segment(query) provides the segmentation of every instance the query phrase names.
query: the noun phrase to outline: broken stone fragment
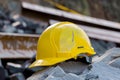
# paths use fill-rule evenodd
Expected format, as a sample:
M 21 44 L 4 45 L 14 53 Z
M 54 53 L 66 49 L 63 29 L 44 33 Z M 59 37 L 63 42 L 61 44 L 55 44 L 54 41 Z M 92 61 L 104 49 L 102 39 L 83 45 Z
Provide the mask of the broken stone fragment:
M 77 74 L 70 73 L 66 74 L 68 73 L 65 73 L 61 67 L 58 66 L 56 67 L 52 70 L 52 73 L 44 80 L 79 80 L 79 76 L 75 75 Z
M 60 77 L 56 77 L 51 75 L 49 76 L 44 80 L 62 80 L 62 78 Z
M 77 61 L 67 61 L 69 62 L 64 62 L 59 64 L 60 67 L 67 73 L 73 73 L 78 75 L 82 73 L 89 65 L 89 64 L 84 63 Z
M 93 77 L 91 77 L 95 80 L 119 80 L 120 78 L 120 76 L 117 74 L 120 74 L 120 70 L 116 68 L 110 66 L 110 65 L 100 62 L 97 62 L 93 64 L 92 65 L 91 71 L 90 69 L 87 73 L 86 71 L 86 75 L 89 75 L 87 74 L 91 75 L 92 73 Z M 86 76 L 86 78 L 88 77 L 90 76 Z M 108 77 L 108 75 L 109 75 L 109 76 Z M 89 79 L 88 78 L 88 80 L 89 80 Z
M 8 19 L 8 17 L 1 9 L 0 11 L 0 19 L 4 19 L 2 20 L 7 19 Z
M 104 53 L 106 54 L 104 54 L 100 57 L 93 58 L 93 61 L 96 62 L 102 62 L 106 64 L 110 64 L 108 63 L 115 59 L 116 56 L 117 58 L 117 55 L 120 56 L 120 48 L 111 48 L 113 49 L 109 49 L 109 50 Z
M 57 77 L 62 77 L 66 74 L 62 68 L 58 66 L 54 68 L 51 72 L 52 73 L 47 74 L 50 75 Z
M 15 63 L 8 62 L 6 66 L 6 67 L 11 74 L 18 73 L 18 72 L 22 72 L 24 69 L 21 68 L 23 67 L 19 64 L 15 64 Z
M 10 77 L 10 80 L 25 80 L 25 78 L 23 74 L 21 73 L 14 73 L 16 74 L 12 74 Z
M 35 33 L 37 34 L 41 34 L 42 33 L 44 29 L 40 28 L 42 27 L 37 27 L 39 28 L 36 28 Z
M 118 58 L 116 59 L 112 61 L 111 61 L 109 65 L 113 66 L 111 67 L 119 68 L 120 70 L 120 58 Z
M 12 25 L 4 25 L 3 30 L 3 32 L 9 33 L 13 33 L 16 32 L 16 28 L 11 26 Z
M 46 70 L 42 72 L 36 73 L 27 79 L 28 80 L 120 80 L 120 72 L 119 68 L 115 68 L 117 67 L 116 66 L 118 67 L 119 66 L 120 60 L 118 56 L 115 56 L 120 54 L 119 51 L 120 53 L 120 48 L 115 48 L 108 50 L 105 54 L 100 57 L 97 57 L 92 64 L 88 65 L 87 66 L 88 67 L 83 67 L 86 66 L 86 65 L 81 64 L 80 62 L 76 63 L 75 61 L 67 61 L 60 64 L 59 63 L 57 67 L 54 67 L 47 69 Z M 78 69 L 84 69 L 82 73 L 80 74 L 75 74 L 77 70 L 77 72 L 77 73 L 81 71 Z M 114 64 L 115 66 L 113 66 Z M 75 68 L 76 70 L 74 70 Z M 65 70 L 65 74 L 64 73 Z M 63 73 L 64 75 L 62 75 Z M 71 72 L 73 73 L 70 73 Z
M 87 72 L 83 72 L 85 75 L 85 80 L 119 80 L 120 79 L 120 75 L 118 74 L 120 74 L 120 70 L 117 68 L 116 67 L 120 66 L 118 64 L 120 63 L 120 59 L 118 57 L 114 58 L 116 57 L 113 58 L 113 56 L 118 55 L 120 54 L 119 51 L 120 53 L 120 48 L 115 48 L 108 50 L 105 54 L 100 57 L 96 58 L 96 62 L 95 60 L 93 64 L 90 65 L 92 66 L 91 69 L 85 70 Z
M 87 74 L 85 80 L 99 80 L 99 79 L 98 75 L 92 74 Z
M 76 76 L 78 75 L 71 73 L 66 74 L 63 78 L 62 76 L 62 80 L 80 80 L 79 76 Z
M 55 67 L 51 67 L 49 68 L 48 68 L 42 71 L 43 70 L 41 70 L 37 72 L 27 79 L 28 80 L 45 80 L 43 79 L 47 78 L 54 68 Z

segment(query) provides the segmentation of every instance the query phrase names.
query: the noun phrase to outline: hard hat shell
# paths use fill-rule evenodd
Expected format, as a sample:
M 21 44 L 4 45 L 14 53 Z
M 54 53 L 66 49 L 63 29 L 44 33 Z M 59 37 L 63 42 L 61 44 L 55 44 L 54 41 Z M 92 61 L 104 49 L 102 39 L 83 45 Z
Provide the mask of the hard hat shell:
M 36 60 L 33 64 L 28 67 L 44 66 L 48 66 L 53 65 L 60 62 L 73 58 L 76 59 L 78 55 L 83 54 L 85 54 L 89 56 L 94 55 L 95 53 L 94 49 L 92 47 L 89 39 L 85 32 L 79 27 L 73 23 L 69 22 L 61 22 L 57 23 L 48 27 L 41 35 L 38 41 L 37 49 Z

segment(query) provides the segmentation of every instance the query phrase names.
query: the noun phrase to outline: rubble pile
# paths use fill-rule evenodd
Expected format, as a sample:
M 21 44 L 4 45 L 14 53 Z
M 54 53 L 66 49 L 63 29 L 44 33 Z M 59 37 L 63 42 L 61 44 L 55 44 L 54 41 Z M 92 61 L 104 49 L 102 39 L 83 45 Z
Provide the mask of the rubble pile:
M 30 59 L 15 59 L 17 60 L 13 59 L 14 60 L 10 59 L 1 59 L 0 62 L 0 80 L 27 80 L 25 79 L 29 77 L 34 73 L 35 73 L 36 70 L 34 70 L 27 67 L 35 60 L 35 56 L 32 56 L 34 57 L 29 60 Z
M 100 57 L 96 57 L 95 56 L 94 61 L 93 63 L 89 65 L 85 65 L 85 63 L 83 66 L 83 63 L 79 62 L 80 63 L 78 66 L 78 62 L 64 62 L 59 64 L 55 67 L 50 67 L 43 71 L 40 71 L 34 74 L 26 80 L 120 80 L 120 63 L 119 65 L 120 61 L 120 48 L 114 48 L 109 50 L 106 53 Z M 77 63 L 77 68 L 75 64 Z M 70 65 L 71 63 L 72 65 L 72 66 Z M 82 73 L 81 70 L 82 70 L 83 70 Z M 79 73 L 77 72 L 81 72 L 81 73 Z M 67 63 L 67 67 L 66 65 Z M 71 71 L 70 69 L 71 67 Z
M 0 72 L 1 80 L 34 80 L 119 80 L 120 78 L 120 59 L 120 48 L 113 48 L 109 50 L 106 53 L 99 57 L 97 55 L 93 57 L 93 63 L 91 64 L 87 64 L 80 61 L 69 60 L 53 66 L 48 67 L 44 67 L 28 68 L 28 67 L 35 59 L 35 55 L 31 60 L 25 59 L 27 60 L 4 60 L 2 59 L 0 63 Z
M 39 34 L 49 25 L 43 22 L 39 22 L 39 23 L 29 19 L 21 16 L 15 15 L 11 17 L 12 16 L 9 16 L 10 13 L 5 11 L 1 9 L 0 10 L 0 32 L 13 33 L 19 33 L 24 34 L 22 33 L 29 34 Z

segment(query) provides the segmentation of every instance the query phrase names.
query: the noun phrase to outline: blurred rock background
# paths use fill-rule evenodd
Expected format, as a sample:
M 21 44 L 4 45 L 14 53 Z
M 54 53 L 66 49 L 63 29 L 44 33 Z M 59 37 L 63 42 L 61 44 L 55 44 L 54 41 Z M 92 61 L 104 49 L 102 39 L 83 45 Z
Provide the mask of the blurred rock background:
M 21 12 L 21 4 L 20 0 L 0 0 L 0 10 L 4 10 L 2 11 L 10 13 L 11 17 L 12 16 L 16 14 L 20 14 Z

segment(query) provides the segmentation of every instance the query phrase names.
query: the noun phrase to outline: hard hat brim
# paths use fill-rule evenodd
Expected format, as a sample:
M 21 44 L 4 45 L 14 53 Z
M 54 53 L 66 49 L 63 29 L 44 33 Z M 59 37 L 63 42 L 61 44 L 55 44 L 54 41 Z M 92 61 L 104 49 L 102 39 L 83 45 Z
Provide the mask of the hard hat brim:
M 62 62 L 71 58 L 44 58 L 46 59 L 41 59 L 37 60 L 30 65 L 29 68 L 31 68 L 39 66 L 50 66 L 60 62 Z

